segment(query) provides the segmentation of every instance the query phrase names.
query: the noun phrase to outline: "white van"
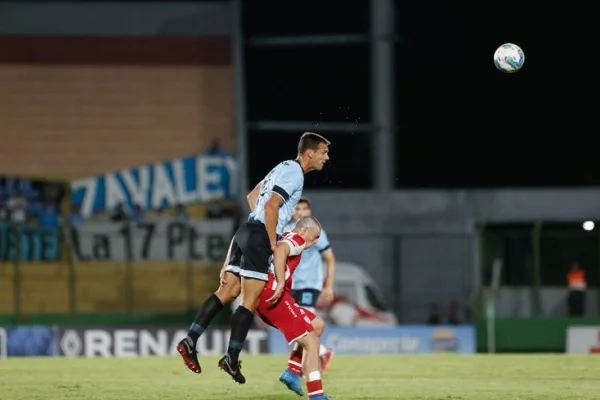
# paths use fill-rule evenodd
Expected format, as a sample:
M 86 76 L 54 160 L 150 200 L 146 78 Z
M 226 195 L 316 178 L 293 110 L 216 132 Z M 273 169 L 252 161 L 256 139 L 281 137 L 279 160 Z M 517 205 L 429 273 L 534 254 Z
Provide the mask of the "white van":
M 336 272 L 334 286 L 334 290 L 336 297 L 341 297 L 363 310 L 372 316 L 363 315 L 355 324 L 359 325 L 398 325 L 397 317 L 387 307 L 384 302 L 381 290 L 364 268 L 357 264 L 349 262 L 339 261 L 336 264 Z
M 336 261 L 336 272 L 334 286 L 335 298 L 343 298 L 357 307 L 371 314 L 373 317 L 360 316 L 356 310 L 350 311 L 346 309 L 341 313 L 353 320 L 343 324 L 347 325 L 372 326 L 394 326 L 398 324 L 395 314 L 388 309 L 384 303 L 382 294 L 380 289 L 363 267 L 355 263 L 340 261 Z M 333 308 L 323 307 L 317 306 L 318 314 L 330 322 L 334 322 L 331 313 L 336 306 L 335 303 Z M 241 295 L 230 305 L 233 313 L 241 302 Z M 262 323 L 257 315 L 257 320 Z

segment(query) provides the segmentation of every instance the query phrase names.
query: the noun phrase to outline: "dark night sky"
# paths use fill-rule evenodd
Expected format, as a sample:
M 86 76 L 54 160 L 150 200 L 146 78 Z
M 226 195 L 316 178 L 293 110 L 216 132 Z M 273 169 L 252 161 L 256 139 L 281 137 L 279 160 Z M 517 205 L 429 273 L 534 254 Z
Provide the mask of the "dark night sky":
M 594 56 L 598 54 L 591 2 L 575 1 L 525 1 L 512 4 L 475 1 L 413 1 L 397 2 L 397 32 L 401 38 L 396 47 L 396 115 L 398 126 L 396 149 L 398 159 L 395 174 L 398 187 L 487 187 L 600 185 L 600 178 L 593 132 L 598 131 L 594 106 L 598 85 Z M 246 49 L 248 119 L 265 119 L 288 120 L 369 122 L 369 45 L 254 49 Z M 349 33 L 368 32 L 369 19 L 368 1 L 298 1 L 299 7 L 287 2 L 255 1 L 245 2 L 244 23 L 245 35 Z M 307 188 L 369 188 L 369 139 L 365 134 L 332 134 L 332 163 L 325 171 L 307 177 Z M 257 182 L 282 157 L 292 158 L 299 133 L 267 133 L 250 131 L 251 183 Z M 525 67 L 516 74 L 505 75 L 495 69 L 492 59 L 495 49 L 506 41 L 521 45 L 526 55 Z M 289 153 L 276 153 L 266 148 L 267 143 L 275 143 Z

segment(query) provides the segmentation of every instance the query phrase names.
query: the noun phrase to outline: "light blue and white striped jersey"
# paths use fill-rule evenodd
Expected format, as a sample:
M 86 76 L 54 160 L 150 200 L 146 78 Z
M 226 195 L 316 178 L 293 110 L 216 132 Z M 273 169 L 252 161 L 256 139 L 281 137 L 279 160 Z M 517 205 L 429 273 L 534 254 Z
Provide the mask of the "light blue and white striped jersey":
M 321 233 L 317 243 L 309 248 L 304 250 L 299 264 L 295 270 L 292 279 L 292 290 L 305 289 L 313 289 L 321 291 L 323 287 L 324 280 L 326 275 L 324 262 L 322 257 L 322 253 L 331 247 L 325 230 L 321 228 Z M 292 221 L 284 227 L 284 232 L 291 231 L 294 227 L 296 221 Z
M 250 213 L 249 218 L 255 220 L 265 223 L 264 209 L 266 204 L 273 192 L 282 197 L 283 203 L 279 210 L 278 221 L 276 232 L 279 236 L 284 232 L 283 228 L 292 217 L 294 212 L 295 207 L 302 195 L 304 180 L 304 173 L 298 161 L 294 160 L 288 160 L 280 163 L 272 169 L 260 183 L 260 193 L 258 197 L 254 211 Z

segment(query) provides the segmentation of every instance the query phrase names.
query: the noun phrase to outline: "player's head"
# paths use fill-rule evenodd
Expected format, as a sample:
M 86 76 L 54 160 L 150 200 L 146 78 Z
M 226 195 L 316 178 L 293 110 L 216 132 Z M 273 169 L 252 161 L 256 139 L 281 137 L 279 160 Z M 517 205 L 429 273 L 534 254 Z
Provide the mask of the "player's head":
M 298 235 L 302 236 L 305 241 L 305 248 L 308 248 L 315 244 L 319 238 L 321 233 L 321 226 L 319 222 L 315 217 L 309 216 L 306 216 L 299 218 L 293 230 Z
M 327 139 L 320 135 L 312 132 L 305 132 L 301 137 L 298 146 L 298 156 L 301 160 L 302 166 L 306 172 L 317 170 L 317 171 L 321 170 L 329 159 L 329 154 L 328 156 L 330 142 Z
M 307 216 L 311 216 L 311 208 L 310 203 L 308 199 L 304 197 L 302 197 L 298 202 L 295 208 L 293 217 L 295 221 L 299 220 L 302 217 Z

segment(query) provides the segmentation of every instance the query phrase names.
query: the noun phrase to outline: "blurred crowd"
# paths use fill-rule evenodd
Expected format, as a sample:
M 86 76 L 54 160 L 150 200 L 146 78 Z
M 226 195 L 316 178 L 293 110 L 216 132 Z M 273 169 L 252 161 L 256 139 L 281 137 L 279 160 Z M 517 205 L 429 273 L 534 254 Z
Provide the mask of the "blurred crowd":
M 471 323 L 472 319 L 472 312 L 470 307 L 461 308 L 457 301 L 452 301 L 446 308 L 434 303 L 430 307 L 430 311 L 427 320 L 427 325 L 457 325 Z
M 131 220 L 138 223 L 144 222 L 146 218 L 161 217 L 168 217 L 182 220 L 186 220 L 190 218 L 189 208 L 181 204 L 177 205 L 173 208 L 162 207 L 155 210 L 143 210 L 140 205 L 136 205 L 130 209 L 120 202 L 114 209 L 108 211 L 103 209 L 97 210 L 90 219 L 93 220 L 109 220 L 117 222 Z M 237 204 L 229 202 L 215 202 L 205 204 L 205 213 L 204 217 L 208 219 L 229 218 L 240 219 L 241 211 Z M 83 222 L 79 207 L 75 204 L 65 218 L 72 225 L 77 225 Z
M 38 191 L 15 190 L 8 193 L 0 193 L 0 221 L 16 224 L 25 224 L 36 225 L 42 227 L 58 227 L 60 223 L 60 211 L 52 189 L 44 193 L 41 199 Z M 61 190 L 56 187 L 55 190 Z
M 37 181 L 32 179 L 8 177 L 0 177 L 0 222 L 11 223 L 16 225 L 23 224 L 45 228 L 55 228 L 60 226 L 62 221 L 74 226 L 82 224 L 84 220 L 79 205 L 73 205 L 67 213 L 61 212 L 61 204 L 66 192 L 64 183 L 45 181 Z M 145 210 L 138 204 L 131 207 L 121 203 L 110 209 L 96 209 L 90 220 L 106 220 L 117 221 L 132 220 L 136 222 L 143 222 L 147 217 L 166 216 L 181 219 L 190 218 L 189 208 L 181 204 L 170 208 L 164 207 L 154 210 Z M 219 202 L 205 204 L 206 210 L 197 217 L 215 218 L 234 217 L 237 221 L 241 215 L 241 209 L 235 204 Z M 218 138 L 209 143 L 202 155 L 225 157 L 232 157 L 231 153 L 222 146 Z
M 72 226 L 81 225 L 85 220 L 81 213 L 79 205 L 74 204 L 67 213 L 61 213 L 60 204 L 52 197 L 41 199 L 26 195 L 23 191 L 18 190 L 6 196 L 0 196 L 0 222 L 9 223 L 17 225 L 24 224 L 46 228 L 56 228 L 60 226 L 62 220 Z M 135 222 L 143 222 L 146 218 L 164 216 L 180 219 L 187 219 L 191 217 L 187 207 L 181 204 L 171 208 L 164 207 L 156 210 L 143 210 L 139 204 L 131 208 L 122 203 L 109 210 L 99 209 L 88 219 L 93 220 L 101 220 L 120 221 L 131 220 Z M 205 217 L 210 219 L 219 218 L 232 218 L 239 219 L 242 211 L 236 204 L 216 202 L 216 203 L 206 205 Z

